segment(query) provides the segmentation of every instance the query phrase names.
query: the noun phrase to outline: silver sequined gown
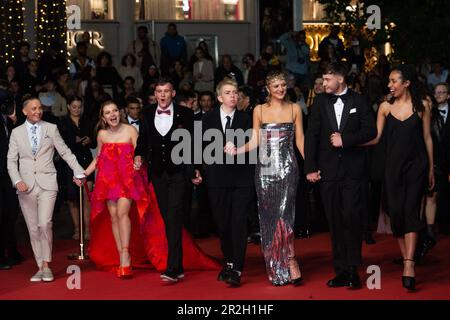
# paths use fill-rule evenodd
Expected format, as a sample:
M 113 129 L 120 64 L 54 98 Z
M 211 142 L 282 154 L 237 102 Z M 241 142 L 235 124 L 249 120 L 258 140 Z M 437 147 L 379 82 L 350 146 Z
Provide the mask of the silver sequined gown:
M 256 187 L 258 198 L 258 205 L 262 243 L 262 249 L 265 259 L 267 273 L 270 281 L 275 285 L 284 285 L 290 281 L 289 264 L 289 257 L 295 256 L 294 247 L 294 234 L 293 230 L 295 214 L 296 193 L 299 175 L 298 165 L 294 152 L 295 129 L 293 123 L 266 123 L 261 126 L 259 146 L 260 158 L 256 170 Z

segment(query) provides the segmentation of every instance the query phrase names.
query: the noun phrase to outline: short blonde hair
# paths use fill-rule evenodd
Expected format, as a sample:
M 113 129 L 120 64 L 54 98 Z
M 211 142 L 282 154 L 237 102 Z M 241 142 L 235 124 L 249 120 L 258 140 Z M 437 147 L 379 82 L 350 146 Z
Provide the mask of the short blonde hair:
M 223 87 L 226 85 L 230 85 L 235 87 L 237 91 L 238 87 L 238 86 L 237 82 L 229 78 L 225 78 L 220 82 L 219 83 L 216 88 L 216 92 L 217 96 L 220 96 L 222 92 L 221 92 Z

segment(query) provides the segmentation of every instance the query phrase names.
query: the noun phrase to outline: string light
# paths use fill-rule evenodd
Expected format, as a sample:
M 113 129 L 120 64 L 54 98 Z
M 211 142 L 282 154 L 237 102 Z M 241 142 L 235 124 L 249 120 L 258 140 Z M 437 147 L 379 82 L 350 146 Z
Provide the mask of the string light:
M 59 0 L 55 1 L 45 0 L 38 1 L 35 24 L 37 39 L 36 53 L 39 58 L 50 46 L 52 42 L 56 40 L 62 45 L 65 42 L 67 30 L 66 21 L 67 21 L 66 10 L 67 0 Z M 61 53 L 67 55 L 67 51 L 64 45 Z
M 7 65 L 14 62 L 15 56 L 15 51 L 17 46 L 24 39 L 23 0 L 17 0 L 13 1 L 9 0 L 0 0 L 0 59 Z

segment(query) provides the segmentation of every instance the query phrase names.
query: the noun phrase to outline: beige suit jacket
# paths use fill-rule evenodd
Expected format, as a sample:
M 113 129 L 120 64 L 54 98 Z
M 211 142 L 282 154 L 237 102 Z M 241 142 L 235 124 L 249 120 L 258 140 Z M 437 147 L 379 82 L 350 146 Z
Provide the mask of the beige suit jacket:
M 26 123 L 14 129 L 11 134 L 8 154 L 7 157 L 7 166 L 9 174 L 13 184 L 22 181 L 26 183 L 30 191 L 36 183 L 44 190 L 58 191 L 57 176 L 57 172 L 53 161 L 55 150 L 57 150 L 62 159 L 64 159 L 76 176 L 83 175 L 84 170 L 78 163 L 75 156 L 64 142 L 58 130 L 56 125 L 41 120 L 41 134 L 42 134 L 36 155 L 33 155 L 27 131 Z

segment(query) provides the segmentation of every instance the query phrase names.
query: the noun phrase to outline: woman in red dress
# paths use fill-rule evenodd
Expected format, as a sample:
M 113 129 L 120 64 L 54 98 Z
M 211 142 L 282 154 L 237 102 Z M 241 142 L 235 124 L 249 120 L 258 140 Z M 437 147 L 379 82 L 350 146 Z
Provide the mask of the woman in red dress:
M 164 224 L 161 217 L 152 185 L 147 182 L 146 167 L 136 170 L 133 165 L 133 158 L 138 134 L 135 128 L 127 123 L 121 116 L 117 106 L 112 100 L 101 105 L 97 138 L 99 154 L 85 171 L 87 177 L 97 169 L 97 174 L 94 189 L 91 195 L 91 239 L 89 247 L 89 255 L 98 268 L 117 270 L 117 276 L 121 278 L 128 278 L 132 276 L 132 266 L 146 266 L 149 262 L 159 271 L 165 269 L 167 253 L 167 247 Z M 219 264 L 201 251 L 196 245 L 188 233 L 183 230 L 183 242 L 184 262 L 187 269 L 195 269 L 200 270 L 220 268 Z

